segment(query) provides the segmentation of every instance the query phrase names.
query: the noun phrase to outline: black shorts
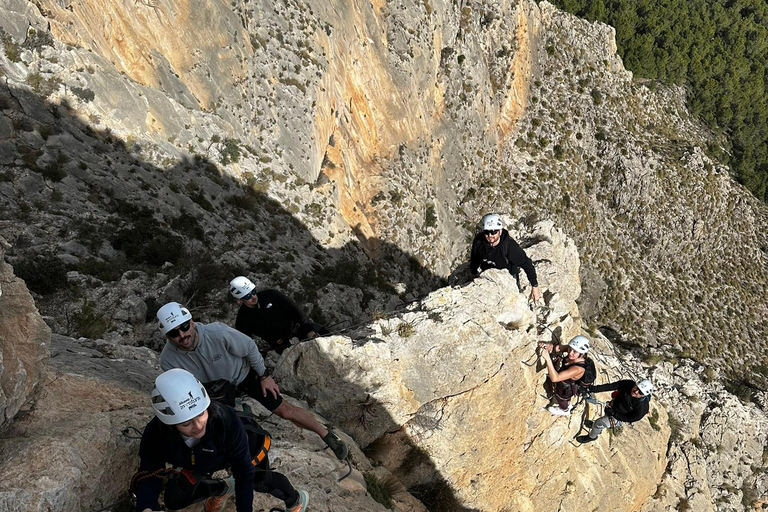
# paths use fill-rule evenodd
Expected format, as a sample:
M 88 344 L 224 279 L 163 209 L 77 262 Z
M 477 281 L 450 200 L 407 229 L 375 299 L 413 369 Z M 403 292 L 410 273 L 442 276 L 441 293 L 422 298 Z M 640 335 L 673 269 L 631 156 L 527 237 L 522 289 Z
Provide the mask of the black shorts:
M 282 397 L 278 394 L 276 398 L 268 390 L 266 398 L 264 395 L 260 384 L 260 380 L 256 372 L 251 369 L 245 378 L 237 387 L 238 391 L 246 394 L 257 401 L 269 411 L 273 411 L 279 407 L 283 401 Z

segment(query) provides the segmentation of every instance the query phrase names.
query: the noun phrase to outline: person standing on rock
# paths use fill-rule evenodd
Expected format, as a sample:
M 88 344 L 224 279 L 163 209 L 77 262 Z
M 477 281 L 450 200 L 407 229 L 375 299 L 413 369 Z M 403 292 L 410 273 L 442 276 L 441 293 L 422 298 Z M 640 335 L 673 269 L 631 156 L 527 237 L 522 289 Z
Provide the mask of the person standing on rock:
M 586 435 L 577 436 L 576 440 L 583 444 L 596 440 L 604 429 L 610 427 L 617 427 L 625 423 L 631 423 L 641 420 L 649 411 L 650 395 L 654 388 L 652 382 L 646 378 L 637 383 L 633 380 L 626 379 L 602 385 L 587 387 L 588 392 L 595 393 L 609 391 L 614 391 L 611 401 L 605 406 L 605 415 L 592 422 L 588 420 L 584 423 L 591 431 Z
M 244 334 L 222 323 L 203 324 L 194 322 L 189 311 L 174 301 L 163 306 L 157 313 L 160 329 L 166 337 L 167 341 L 160 355 L 160 365 L 163 370 L 178 368 L 186 369 L 202 382 L 208 383 L 223 379 L 235 385 L 238 391 L 252 397 L 267 409 L 303 429 L 311 430 L 318 434 L 340 460 L 346 459 L 349 446 L 334 432 L 326 428 L 309 412 L 283 400 L 277 385 L 268 374 L 264 361 L 253 340 Z
M 570 399 L 578 392 L 579 387 L 593 384 L 596 377 L 596 369 L 593 361 L 586 355 L 589 350 L 589 341 L 585 336 L 579 335 L 572 338 L 567 347 L 548 343 L 539 343 L 546 364 L 549 379 L 555 386 L 554 395 L 557 405 L 551 405 L 547 410 L 554 415 L 569 416 L 571 409 Z M 559 370 L 556 370 L 552 357 L 553 352 L 561 361 Z
M 212 402 L 201 382 L 185 369 L 171 369 L 157 377 L 151 397 L 155 417 L 148 424 L 143 433 L 140 446 L 140 467 L 132 482 L 137 500 L 137 512 L 151 512 L 157 509 L 167 463 L 172 466 L 174 475 L 168 479 L 164 493 L 164 504 L 167 509 L 178 510 L 205 500 L 204 511 L 211 512 L 220 510 L 228 497 L 235 494 L 236 512 L 252 512 L 253 491 L 267 493 L 285 502 L 287 512 L 306 512 L 309 499 L 307 491 L 297 491 L 284 475 L 270 470 L 263 436 L 249 436 L 241 420 L 232 407 Z M 232 476 L 222 479 L 212 479 L 213 472 L 230 469 Z
M 483 231 L 476 235 L 472 243 L 470 262 L 470 272 L 473 279 L 479 276 L 482 271 L 494 268 L 500 269 L 507 268 L 512 275 L 518 280 L 520 267 L 524 270 L 532 288 L 530 295 L 531 300 L 536 303 L 540 297 L 536 271 L 532 261 L 504 227 L 498 214 L 492 213 L 484 216 L 481 222 Z
M 235 324 L 237 330 L 249 336 L 257 336 L 267 342 L 273 350 L 280 354 L 290 346 L 290 339 L 297 336 L 301 341 L 315 338 L 319 335 L 326 335 L 330 333 L 320 324 L 309 322 L 306 316 L 288 297 L 276 290 L 270 289 L 256 292 L 254 283 L 244 276 L 239 276 L 230 281 L 230 292 L 240 305 Z

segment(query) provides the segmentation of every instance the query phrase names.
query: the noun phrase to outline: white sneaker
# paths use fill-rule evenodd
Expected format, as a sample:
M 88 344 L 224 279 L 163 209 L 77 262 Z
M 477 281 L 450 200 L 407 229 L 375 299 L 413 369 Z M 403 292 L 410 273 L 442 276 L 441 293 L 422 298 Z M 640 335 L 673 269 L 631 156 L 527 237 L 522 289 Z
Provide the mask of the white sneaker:
M 558 405 L 552 405 L 547 408 L 547 409 L 550 413 L 554 415 L 565 416 L 570 416 L 571 406 L 570 404 L 566 410 L 561 409 Z

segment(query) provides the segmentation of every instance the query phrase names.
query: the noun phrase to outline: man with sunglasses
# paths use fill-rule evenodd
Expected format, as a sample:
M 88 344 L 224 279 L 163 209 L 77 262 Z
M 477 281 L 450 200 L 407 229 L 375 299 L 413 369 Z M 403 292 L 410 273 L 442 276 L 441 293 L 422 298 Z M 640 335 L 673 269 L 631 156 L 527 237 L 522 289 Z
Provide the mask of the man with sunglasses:
M 592 393 L 608 391 L 613 391 L 612 398 L 605 408 L 605 415 L 592 422 L 587 419 L 584 423 L 586 427 L 591 429 L 587 435 L 576 436 L 576 440 L 583 444 L 595 441 L 604 429 L 610 427 L 618 427 L 625 423 L 631 423 L 641 420 L 649 411 L 650 395 L 654 388 L 652 382 L 646 378 L 638 383 L 632 380 L 626 379 L 602 385 L 584 387 L 585 391 Z
M 239 276 L 230 281 L 230 292 L 240 305 L 234 327 L 239 331 L 249 336 L 257 336 L 269 344 L 271 348 L 280 354 L 290 346 L 290 339 L 296 337 L 300 340 L 312 339 L 320 335 L 330 334 L 322 325 L 309 321 L 304 313 L 286 296 L 277 290 L 269 289 L 257 292 L 255 284 L 245 276 Z
M 483 230 L 475 236 L 472 245 L 470 261 L 470 272 L 474 280 L 483 271 L 492 268 L 502 269 L 506 268 L 517 280 L 520 268 L 524 270 L 532 287 L 530 295 L 531 300 L 535 303 L 540 297 L 536 272 L 535 268 L 531 260 L 503 226 L 501 219 L 498 214 L 492 213 L 484 216 L 481 222 Z
M 311 430 L 318 434 L 340 460 L 344 460 L 348 453 L 348 447 L 338 435 L 324 426 L 309 412 L 283 400 L 277 385 L 268 374 L 263 358 L 252 339 L 246 335 L 222 323 L 203 324 L 194 322 L 188 309 L 175 302 L 170 302 L 159 309 L 157 315 L 160 330 L 166 336 L 167 341 L 160 355 L 160 366 L 165 371 L 175 368 L 187 370 L 204 384 L 223 379 L 235 385 L 238 391 L 253 398 L 270 411 L 304 429 Z

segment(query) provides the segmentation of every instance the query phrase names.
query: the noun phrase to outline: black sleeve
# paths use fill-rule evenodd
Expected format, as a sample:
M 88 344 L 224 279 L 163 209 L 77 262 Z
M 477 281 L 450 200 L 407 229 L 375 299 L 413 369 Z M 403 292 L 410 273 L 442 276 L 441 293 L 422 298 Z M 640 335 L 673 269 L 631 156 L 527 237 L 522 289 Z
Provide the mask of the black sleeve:
M 476 274 L 479 268 L 482 256 L 481 251 L 482 250 L 481 245 L 482 241 L 476 236 L 473 240 L 471 249 L 470 262 L 470 271 L 472 274 Z
M 244 311 L 243 308 L 248 306 L 241 305 L 236 318 L 235 323 L 235 329 L 249 336 L 253 336 L 255 334 L 252 329 L 249 328 L 248 322 L 245 321 L 245 315 L 240 315 Z
M 139 472 L 151 472 L 165 468 L 165 461 L 162 457 L 162 447 L 163 443 L 162 434 L 162 429 L 157 419 L 153 419 L 145 428 L 141 440 L 139 452 L 140 461 Z M 147 508 L 155 511 L 158 507 L 158 498 L 161 492 L 163 483 L 163 476 L 158 477 L 153 477 L 142 480 L 136 484 L 137 511 L 140 512 Z
M 235 491 L 236 511 L 241 512 L 252 512 L 253 490 L 253 484 L 255 469 L 252 464 L 247 436 L 242 423 L 233 408 L 223 405 L 220 409 L 222 415 L 228 415 L 227 421 L 222 421 L 222 428 L 225 428 L 226 448 L 228 463 L 235 480 Z
M 523 268 L 532 287 L 538 287 L 538 283 L 536 271 L 532 261 L 526 254 L 522 248 L 510 237 L 507 244 L 506 250 L 507 254 L 506 256 L 509 263 L 511 266 Z
M 593 386 L 590 389 L 593 393 L 598 392 L 610 391 L 614 391 L 619 389 L 623 382 L 633 382 L 629 381 L 621 380 L 623 381 L 618 381 L 601 385 Z

